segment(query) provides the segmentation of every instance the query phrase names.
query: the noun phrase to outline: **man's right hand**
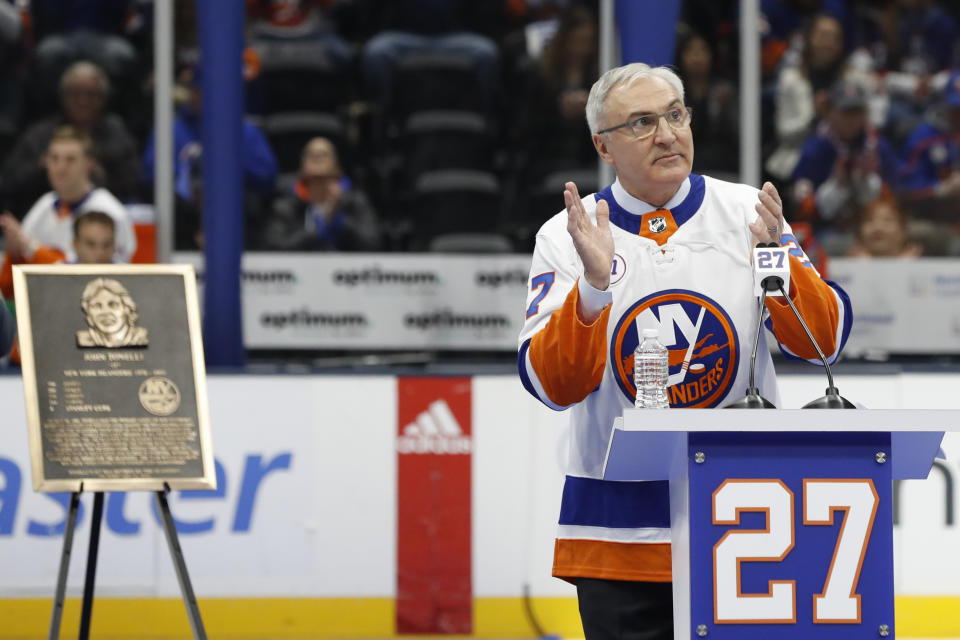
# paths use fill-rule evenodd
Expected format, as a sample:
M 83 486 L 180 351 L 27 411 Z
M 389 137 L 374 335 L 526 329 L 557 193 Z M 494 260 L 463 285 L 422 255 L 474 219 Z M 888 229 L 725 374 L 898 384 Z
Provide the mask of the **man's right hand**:
M 586 212 L 576 186 L 572 181 L 565 184 L 564 197 L 568 218 L 567 229 L 574 243 L 577 252 L 584 266 L 584 277 L 589 284 L 600 291 L 606 290 L 609 285 L 614 255 L 614 244 L 609 222 L 609 204 L 603 200 L 598 200 L 596 210 L 596 225 L 592 222 Z

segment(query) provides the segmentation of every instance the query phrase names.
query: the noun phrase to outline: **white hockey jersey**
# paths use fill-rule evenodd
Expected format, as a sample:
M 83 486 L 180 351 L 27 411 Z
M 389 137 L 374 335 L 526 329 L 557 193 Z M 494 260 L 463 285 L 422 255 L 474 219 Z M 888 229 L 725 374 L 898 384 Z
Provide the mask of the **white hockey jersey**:
M 46 193 L 38 199 L 25 216 L 23 220 L 23 229 L 25 233 L 41 244 L 57 249 L 67 256 L 67 262 L 76 262 L 76 257 L 73 248 L 73 223 L 76 216 L 89 211 L 100 211 L 110 216 L 115 222 L 115 246 L 114 263 L 129 263 L 137 247 L 136 237 L 132 222 L 124 206 L 106 189 L 99 187 L 94 189 L 79 202 L 71 204 L 61 202 L 54 191 Z
M 609 289 L 601 295 L 579 279 L 584 269 L 566 228 L 565 210 L 544 224 L 538 234 L 530 275 L 525 324 L 519 339 L 518 363 L 521 380 L 529 392 L 554 410 L 572 408 L 569 454 L 554 560 L 554 575 L 568 579 L 587 577 L 627 580 L 670 581 L 669 500 L 666 482 L 603 482 L 602 467 L 614 419 L 634 404 L 633 353 L 644 328 L 657 328 L 670 356 L 668 397 L 672 408 L 718 407 L 744 397 L 748 385 L 751 347 L 760 311 L 754 294 L 750 223 L 757 218 L 758 190 L 692 174 L 663 209 L 656 209 L 626 193 L 619 182 L 582 200 L 593 221 L 598 198 L 608 201 L 615 253 Z M 791 249 L 791 296 L 830 362 L 837 357 L 849 333 L 852 314 L 846 293 L 817 274 L 785 223 L 780 242 Z M 818 362 L 817 355 L 786 302 L 767 298 L 768 323 L 785 355 Z M 757 358 L 756 383 L 763 397 L 780 404 L 773 365 L 763 334 Z M 583 325 L 575 312 L 581 294 L 606 296 L 609 303 L 593 325 Z

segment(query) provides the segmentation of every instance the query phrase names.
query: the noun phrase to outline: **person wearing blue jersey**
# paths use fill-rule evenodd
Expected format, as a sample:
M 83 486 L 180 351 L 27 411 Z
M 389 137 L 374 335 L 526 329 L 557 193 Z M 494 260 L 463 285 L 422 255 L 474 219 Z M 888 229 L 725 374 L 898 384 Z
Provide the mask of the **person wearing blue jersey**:
M 944 89 L 939 122 L 920 124 L 911 134 L 906 142 L 901 180 L 905 198 L 915 203 L 914 210 L 926 217 L 942 218 L 947 217 L 954 221 L 960 204 L 960 70 L 951 74 Z
M 793 172 L 793 197 L 796 204 L 797 219 L 811 224 L 821 241 L 843 242 L 854 226 L 855 214 L 867 204 L 886 192 L 896 191 L 900 165 L 897 155 L 885 137 L 870 124 L 868 117 L 868 91 L 859 81 L 841 80 L 831 88 L 827 115 L 815 132 L 804 144 Z

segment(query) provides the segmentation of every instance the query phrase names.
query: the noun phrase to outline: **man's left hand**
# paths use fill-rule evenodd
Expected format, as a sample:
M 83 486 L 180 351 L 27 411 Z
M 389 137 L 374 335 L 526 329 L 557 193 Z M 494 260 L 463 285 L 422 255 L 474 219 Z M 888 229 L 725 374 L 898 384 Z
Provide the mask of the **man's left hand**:
M 752 246 L 762 243 L 774 242 L 779 244 L 783 226 L 783 216 L 782 201 L 775 187 L 770 182 L 766 182 L 758 194 L 758 203 L 754 206 L 759 215 L 757 219 L 749 225 L 752 233 Z

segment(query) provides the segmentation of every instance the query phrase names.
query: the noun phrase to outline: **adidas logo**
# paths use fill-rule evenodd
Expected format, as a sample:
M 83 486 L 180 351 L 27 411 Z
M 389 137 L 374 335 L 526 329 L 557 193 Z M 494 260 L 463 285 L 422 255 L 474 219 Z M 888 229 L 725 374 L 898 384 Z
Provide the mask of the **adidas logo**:
M 463 435 L 463 430 L 446 402 L 441 399 L 435 401 L 428 406 L 427 410 L 419 414 L 415 421 L 403 427 L 403 435 L 398 437 L 397 448 L 399 453 L 431 454 L 465 454 L 470 453 L 472 446 L 470 437 Z

